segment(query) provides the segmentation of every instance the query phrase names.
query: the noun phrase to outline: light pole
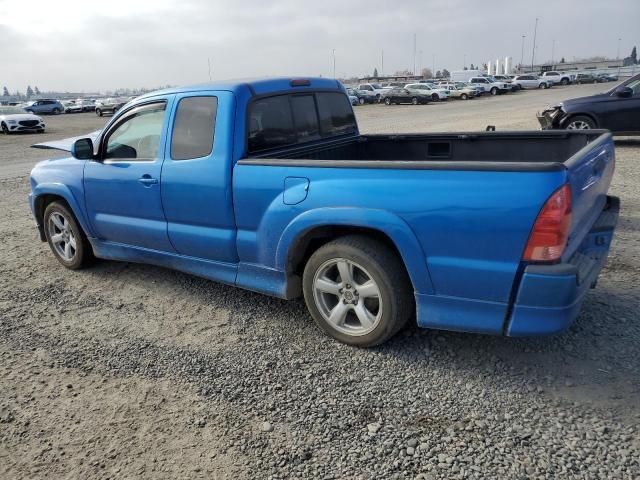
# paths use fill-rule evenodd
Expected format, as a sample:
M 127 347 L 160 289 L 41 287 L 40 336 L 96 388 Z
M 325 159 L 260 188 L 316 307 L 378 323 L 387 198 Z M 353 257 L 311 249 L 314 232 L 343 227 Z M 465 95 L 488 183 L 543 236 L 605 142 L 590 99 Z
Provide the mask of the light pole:
M 433 55 L 432 72 L 432 77 L 435 77 L 435 54 Z
M 416 73 L 416 33 L 414 33 L 413 40 L 413 75 L 417 74 Z
M 555 46 L 555 39 L 553 39 L 552 42 L 552 56 L 551 54 L 552 65 L 554 64 L 554 60 Z
M 616 59 L 619 59 L 620 53 L 620 46 L 621 38 L 618 38 L 617 52 Z
M 537 32 L 538 18 L 537 16 L 535 20 L 534 35 L 532 49 L 531 69 L 533 73 L 534 65 L 534 61 L 536 44 Z
M 382 48 L 381 55 L 381 70 L 379 75 L 384 76 L 384 51 Z
M 333 65 L 333 77 L 335 80 L 336 76 L 336 62 L 335 53 L 335 49 L 332 49 Z
M 524 49 L 525 35 L 522 35 L 522 43 L 521 56 L 520 69 L 522 70 L 523 65 L 524 53 Z
M 464 54 L 463 57 L 463 69 L 466 69 L 466 54 Z

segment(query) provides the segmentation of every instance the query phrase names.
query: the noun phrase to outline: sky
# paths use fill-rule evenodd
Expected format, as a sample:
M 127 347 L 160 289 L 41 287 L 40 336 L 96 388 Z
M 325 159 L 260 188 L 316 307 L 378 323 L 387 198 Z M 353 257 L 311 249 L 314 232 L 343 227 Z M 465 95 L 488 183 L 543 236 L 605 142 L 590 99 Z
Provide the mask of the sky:
M 538 16 L 535 63 L 565 56 L 566 60 L 597 55 L 615 58 L 619 48 L 621 57 L 628 56 L 634 44 L 640 47 L 640 0 L 507 0 L 404 0 L 400 1 L 278 0 L 112 0 L 99 2 L 92 0 L 0 0 L 0 86 L 24 93 L 28 84 L 44 91 L 104 91 L 117 88 L 153 88 L 168 85 L 184 85 L 209 81 L 209 62 L 212 80 L 286 75 L 307 76 L 333 76 L 334 49 L 336 77 L 369 75 L 376 67 L 381 74 L 414 68 L 414 33 L 416 37 L 416 70 L 423 68 L 461 70 L 464 63 L 480 64 L 510 55 L 516 65 L 521 60 L 524 34 L 524 63 L 531 63 L 535 20 Z M 381 64 L 384 50 L 384 73 Z

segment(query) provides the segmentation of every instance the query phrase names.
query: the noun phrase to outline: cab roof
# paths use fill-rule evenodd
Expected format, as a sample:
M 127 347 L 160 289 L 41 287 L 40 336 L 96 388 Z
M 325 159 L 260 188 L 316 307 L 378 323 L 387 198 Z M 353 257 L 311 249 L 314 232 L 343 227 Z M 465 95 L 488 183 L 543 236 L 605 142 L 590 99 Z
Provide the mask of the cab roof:
M 226 80 L 206 83 L 182 87 L 174 87 L 147 93 L 137 98 L 139 99 L 161 95 L 176 94 L 201 91 L 229 91 L 240 94 L 259 95 L 285 91 L 300 90 L 299 91 L 321 89 L 343 90 L 344 86 L 336 79 L 316 77 L 277 77 L 275 78 L 247 79 Z

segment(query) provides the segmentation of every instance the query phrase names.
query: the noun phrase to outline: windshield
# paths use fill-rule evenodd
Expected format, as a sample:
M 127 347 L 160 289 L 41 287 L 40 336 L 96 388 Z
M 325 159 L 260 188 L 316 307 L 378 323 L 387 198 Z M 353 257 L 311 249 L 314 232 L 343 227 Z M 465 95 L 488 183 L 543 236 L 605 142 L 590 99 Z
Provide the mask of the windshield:
M 372 83 L 371 86 L 375 89 L 382 89 L 382 86 L 381 85 L 376 83 Z
M 25 114 L 26 112 L 25 110 L 19 107 L 11 106 L 3 106 L 1 107 L 0 108 L 0 115 L 22 114 Z

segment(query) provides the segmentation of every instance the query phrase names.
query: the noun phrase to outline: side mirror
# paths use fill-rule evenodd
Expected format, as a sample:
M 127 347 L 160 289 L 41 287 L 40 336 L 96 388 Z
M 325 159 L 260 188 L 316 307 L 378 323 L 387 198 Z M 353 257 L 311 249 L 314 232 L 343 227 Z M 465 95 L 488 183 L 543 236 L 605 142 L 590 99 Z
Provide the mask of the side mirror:
M 93 158 L 93 141 L 89 138 L 82 138 L 75 141 L 71 149 L 71 154 L 74 158 L 82 160 L 88 160 Z
M 615 92 L 616 96 L 624 98 L 628 98 L 632 96 L 633 96 L 633 89 L 629 87 L 623 86 L 616 88 Z

